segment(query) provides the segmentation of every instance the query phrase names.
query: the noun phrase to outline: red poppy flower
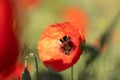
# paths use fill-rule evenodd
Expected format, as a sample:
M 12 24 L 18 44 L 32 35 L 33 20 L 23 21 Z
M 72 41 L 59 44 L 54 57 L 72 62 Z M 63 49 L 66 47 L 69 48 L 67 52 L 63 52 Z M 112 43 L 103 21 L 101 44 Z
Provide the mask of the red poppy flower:
M 86 29 L 87 29 L 88 23 L 88 18 L 83 10 L 80 9 L 76 7 L 68 7 L 70 8 L 66 8 L 64 11 L 64 18 L 68 20 L 66 21 L 68 21 L 74 24 L 75 28 L 78 29 L 80 35 L 84 43 L 85 41 L 85 37 L 84 37 Z
M 59 23 L 52 25 L 48 26 L 45 30 L 41 36 L 41 37 L 38 44 L 38 50 L 39 56 L 42 61 L 46 67 L 55 71 L 62 71 L 70 67 L 77 62 L 82 52 L 82 50 L 80 48 L 81 39 L 79 38 L 81 37 L 76 29 L 75 29 L 73 24 L 69 22 L 62 22 L 64 23 Z
M 18 41 L 15 34 L 13 30 L 13 7 L 12 9 L 13 4 L 11 0 L 0 0 L 0 73 L 5 70 L 9 69 L 12 65 L 14 65 L 17 59 L 18 54 L 19 52 Z
M 5 73 L 9 71 L 3 72 L 0 74 L 0 80 L 21 80 L 21 76 L 23 71 L 24 71 L 24 65 L 20 63 L 16 63 L 18 64 L 12 66 L 11 71 L 13 71 L 9 74 L 7 74 Z

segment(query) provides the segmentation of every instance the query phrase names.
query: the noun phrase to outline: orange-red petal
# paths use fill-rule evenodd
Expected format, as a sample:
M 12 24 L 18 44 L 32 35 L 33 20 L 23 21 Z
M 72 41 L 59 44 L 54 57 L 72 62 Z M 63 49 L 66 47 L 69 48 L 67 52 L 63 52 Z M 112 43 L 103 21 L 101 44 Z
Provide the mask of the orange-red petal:
M 19 47 L 17 38 L 13 30 L 13 5 L 14 5 L 12 1 L 13 0 L 0 0 L 0 73 L 5 70 L 9 69 L 12 65 L 14 65 L 17 59 L 19 52 Z
M 42 1 L 40 0 L 17 0 L 18 6 L 21 8 L 25 8 L 29 10 L 34 8 L 36 6 Z
M 73 23 L 67 22 L 61 22 L 63 23 L 59 23 L 52 25 L 48 26 L 45 30 L 41 36 L 41 37 L 38 43 L 38 51 L 39 57 L 47 68 L 51 69 L 55 71 L 62 71 L 70 67 L 77 62 L 82 52 L 79 46 L 80 46 L 81 41 L 80 38 L 78 31 L 75 29 L 74 28 L 72 24 Z M 65 53 L 61 51 L 60 47 L 62 44 L 60 43 L 60 39 L 64 37 L 65 36 L 69 36 L 74 45 L 74 49 L 70 52 L 70 55 L 66 55 Z
M 0 74 L 0 80 L 21 80 L 21 76 L 24 69 L 24 65 L 22 63 L 18 63 L 14 65 L 13 65 L 11 69 L 12 72 L 9 74 L 5 74 L 9 71 L 3 72 Z
M 81 36 L 82 41 L 85 42 L 85 37 L 84 37 L 86 29 L 88 25 L 88 18 L 83 10 L 76 7 L 68 7 L 70 8 L 66 8 L 64 11 L 64 18 L 68 21 L 69 21 L 74 24 L 75 28 L 78 29 L 79 33 Z

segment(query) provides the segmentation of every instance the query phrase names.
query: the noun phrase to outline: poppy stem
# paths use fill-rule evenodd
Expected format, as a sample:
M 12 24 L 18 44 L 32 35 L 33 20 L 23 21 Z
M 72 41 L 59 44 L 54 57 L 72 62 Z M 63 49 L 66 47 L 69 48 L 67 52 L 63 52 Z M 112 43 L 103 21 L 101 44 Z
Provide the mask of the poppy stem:
M 71 80 L 74 80 L 74 76 L 73 71 L 74 67 L 72 65 L 71 70 Z
M 35 61 L 36 71 L 37 76 L 37 80 L 39 80 L 39 77 L 38 66 L 37 58 L 34 53 L 30 53 L 30 56 L 34 56 L 33 57 Z
M 39 80 L 38 68 L 37 58 L 34 56 L 35 61 L 36 65 L 36 70 L 37 76 L 37 80 Z
M 33 53 L 34 60 L 35 60 L 36 72 L 37 76 L 37 80 L 39 80 L 39 76 L 38 67 L 37 58 Z

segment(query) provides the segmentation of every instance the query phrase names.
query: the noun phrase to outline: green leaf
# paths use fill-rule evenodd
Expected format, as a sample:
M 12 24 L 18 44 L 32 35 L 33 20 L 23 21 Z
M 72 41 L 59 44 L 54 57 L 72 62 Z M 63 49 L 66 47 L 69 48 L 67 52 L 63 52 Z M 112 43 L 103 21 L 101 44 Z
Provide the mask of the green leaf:
M 26 66 L 22 75 L 22 80 L 31 80 L 31 77 L 29 72 L 27 68 Z
M 91 63 L 100 55 L 100 51 L 99 48 L 98 48 L 95 46 L 88 44 L 82 44 L 81 49 L 82 47 L 83 51 L 86 51 L 84 52 L 89 54 L 89 55 L 86 60 L 86 67 Z
M 118 20 L 120 17 L 120 10 L 116 15 L 112 22 L 111 23 L 108 28 L 102 35 L 100 39 L 99 45 L 100 43 L 100 49 L 102 49 L 107 43 L 108 45 L 108 43 L 110 40 L 112 35 L 117 22 L 118 22 Z

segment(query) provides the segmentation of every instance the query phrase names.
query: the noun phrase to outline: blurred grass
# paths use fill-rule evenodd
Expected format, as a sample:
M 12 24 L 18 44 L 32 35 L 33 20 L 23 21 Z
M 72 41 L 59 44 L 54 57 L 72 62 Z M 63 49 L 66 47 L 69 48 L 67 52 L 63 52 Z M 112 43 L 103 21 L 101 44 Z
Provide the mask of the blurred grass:
M 63 21 L 62 20 L 61 15 L 61 13 L 64 7 L 75 5 L 79 7 L 84 9 L 88 15 L 90 23 L 88 27 L 87 33 L 86 36 L 86 42 L 92 44 L 94 44 L 97 39 L 101 36 L 109 26 L 109 25 L 114 18 L 120 8 L 120 0 L 79 0 L 43 0 L 41 4 L 33 10 L 29 11 L 28 11 L 27 15 L 28 19 L 28 22 L 25 23 L 26 27 L 24 31 L 25 43 L 27 44 L 28 48 L 37 48 L 36 46 L 41 34 L 46 27 L 51 24 L 52 24 Z M 120 54 L 120 36 L 119 38 L 120 30 L 120 18 L 119 20 L 114 31 L 112 39 L 109 43 L 109 47 L 107 47 L 107 49 L 95 60 L 94 64 L 89 67 L 89 69 L 88 69 L 90 74 L 93 74 L 94 77 L 89 77 L 85 80 L 120 80 L 119 73 L 120 75 L 120 68 L 119 70 L 120 64 L 120 58 L 119 60 Z M 80 59 L 74 66 L 74 80 L 77 80 L 78 78 L 79 72 L 81 72 L 83 70 L 85 62 L 85 58 L 88 56 L 83 54 Z M 59 73 L 63 76 L 64 80 L 71 80 L 70 73 L 70 69 L 68 69 Z M 43 70 L 47 70 L 40 61 L 39 67 L 40 71 Z

